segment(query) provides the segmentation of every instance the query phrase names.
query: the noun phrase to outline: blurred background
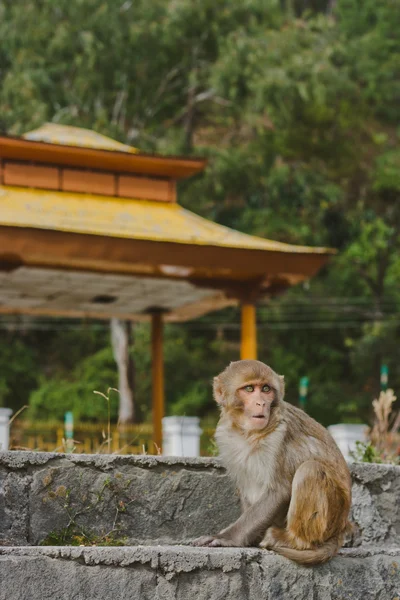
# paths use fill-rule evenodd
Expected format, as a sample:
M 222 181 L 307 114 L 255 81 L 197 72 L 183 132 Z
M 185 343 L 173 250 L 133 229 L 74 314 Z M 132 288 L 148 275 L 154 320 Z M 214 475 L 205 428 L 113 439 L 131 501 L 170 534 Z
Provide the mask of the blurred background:
M 313 279 L 257 306 L 258 357 L 286 377 L 286 400 L 298 405 L 300 379 L 307 378 L 301 405 L 321 423 L 372 423 L 372 401 L 384 386 L 399 390 L 400 278 L 400 4 L 393 0 L 191 0 L 0 0 L 0 132 L 18 136 L 47 122 L 85 127 L 150 153 L 208 157 L 206 172 L 178 185 L 179 203 L 197 214 L 243 232 L 293 244 L 334 247 L 339 251 Z M 119 383 L 110 338 L 110 324 L 106 321 L 1 315 L 0 320 L 0 405 L 17 411 L 27 405 L 13 425 L 12 445 L 26 447 L 21 429 L 41 424 L 29 446 L 41 449 L 60 447 L 65 412 L 72 411 L 75 425 L 96 427 L 100 447 L 109 409 L 112 424 L 118 422 L 118 393 L 106 391 Z M 240 355 L 240 310 L 232 307 L 189 322 L 165 326 L 166 414 L 199 416 L 208 436 L 203 442 L 203 453 L 213 452 L 211 434 L 218 417 L 211 390 L 212 377 Z M 151 418 L 150 325 L 138 322 L 130 328 L 131 385 L 134 408 L 136 451 L 146 446 Z M 95 389 L 105 394 L 109 400 L 92 393 Z

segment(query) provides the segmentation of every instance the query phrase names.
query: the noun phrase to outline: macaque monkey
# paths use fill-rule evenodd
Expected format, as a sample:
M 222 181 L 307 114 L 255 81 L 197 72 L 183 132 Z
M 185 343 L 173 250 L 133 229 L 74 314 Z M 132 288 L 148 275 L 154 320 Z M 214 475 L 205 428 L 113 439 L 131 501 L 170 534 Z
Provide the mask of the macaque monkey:
M 221 416 L 216 432 L 216 439 L 222 460 L 239 491 L 243 513 L 233 524 L 215 535 L 201 537 L 194 541 L 194 545 L 211 547 L 256 545 L 276 552 L 300 564 L 309 565 L 324 563 L 336 554 L 342 544 L 345 533 L 351 529 L 348 518 L 351 501 L 351 478 L 346 462 L 328 431 L 300 409 L 284 401 L 284 379 L 263 363 L 255 360 L 241 360 L 230 364 L 214 381 L 214 396 L 221 409 Z

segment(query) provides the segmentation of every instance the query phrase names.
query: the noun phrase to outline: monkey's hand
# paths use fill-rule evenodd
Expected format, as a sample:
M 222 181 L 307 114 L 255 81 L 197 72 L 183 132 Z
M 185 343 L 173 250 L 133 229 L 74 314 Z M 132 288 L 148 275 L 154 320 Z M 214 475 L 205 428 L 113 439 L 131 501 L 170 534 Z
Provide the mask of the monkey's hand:
M 190 543 L 194 546 L 209 546 L 209 545 L 215 538 L 215 536 L 202 536 L 198 538 L 197 538 Z
M 209 545 L 209 547 L 237 547 L 241 545 L 237 543 L 233 540 L 224 538 L 220 538 L 216 537 Z
M 216 536 L 202 536 L 192 541 L 192 545 L 196 546 L 215 547 L 238 547 L 239 545 L 234 540 Z

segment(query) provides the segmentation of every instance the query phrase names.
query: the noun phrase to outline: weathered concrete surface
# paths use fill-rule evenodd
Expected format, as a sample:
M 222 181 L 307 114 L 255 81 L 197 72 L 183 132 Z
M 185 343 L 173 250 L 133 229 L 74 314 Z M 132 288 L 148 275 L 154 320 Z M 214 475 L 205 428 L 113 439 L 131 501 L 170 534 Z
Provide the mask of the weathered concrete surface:
M 353 463 L 350 467 L 353 482 L 352 491 L 352 502 L 351 519 L 357 526 L 359 530 L 355 535 L 354 539 L 355 543 L 382 545 L 391 544 L 400 545 L 400 467 L 385 465 Z
M 121 600 L 225 600 L 397 600 L 400 595 L 400 549 L 360 549 L 342 550 L 340 555 L 325 565 L 307 569 L 269 552 L 253 549 L 216 549 L 181 547 L 138 547 L 113 548 L 29 547 L 0 548 L 0 600 L 107 600 L 114 598 Z
M 172 543 L 187 540 L 203 534 L 205 527 L 217 530 L 226 525 L 239 514 L 238 499 L 221 465 L 216 460 L 174 459 L 146 456 L 71 455 L 21 452 L 0 452 L 0 545 L 39 544 L 51 531 L 59 531 L 73 521 L 85 530 L 100 536 L 113 530 L 117 537 L 127 537 L 127 543 Z
M 126 544 L 166 544 L 184 542 L 200 535 L 217 531 L 233 521 L 239 514 L 239 500 L 219 461 L 215 459 L 184 459 L 146 456 L 69 455 L 12 451 L 0 453 L 0 545 L 37 545 L 52 531 L 59 531 L 72 521 L 88 532 L 101 535 L 114 530 L 116 537 L 126 537 Z M 353 464 L 351 468 L 353 479 L 353 520 L 359 528 L 353 540 L 353 545 L 400 545 L 400 466 Z

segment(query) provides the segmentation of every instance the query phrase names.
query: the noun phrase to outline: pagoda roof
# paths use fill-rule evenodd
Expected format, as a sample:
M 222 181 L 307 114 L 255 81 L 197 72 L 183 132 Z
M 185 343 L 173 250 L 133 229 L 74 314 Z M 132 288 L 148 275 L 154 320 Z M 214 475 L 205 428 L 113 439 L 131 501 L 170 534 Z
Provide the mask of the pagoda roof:
M 90 235 L 146 240 L 154 242 L 167 242 L 190 245 L 249 250 L 298 255 L 324 255 L 333 253 L 333 249 L 288 244 L 242 233 L 203 218 L 175 203 L 128 199 L 96 195 L 3 186 L 0 189 L 1 213 L 1 226 L 30 227 Z
M 202 171 L 205 160 L 144 155 L 135 149 L 89 131 L 76 128 L 47 125 L 20 138 L 0 137 L 0 313 L 18 313 L 108 318 L 112 316 L 142 320 L 157 309 L 165 312 L 165 321 L 185 320 L 237 302 L 272 295 L 316 274 L 334 252 L 333 249 L 293 245 L 248 235 L 207 220 L 177 204 L 174 180 Z M 91 193 L 91 186 L 97 186 L 101 193 Z M 154 200 L 147 200 L 146 193 L 153 194 Z

